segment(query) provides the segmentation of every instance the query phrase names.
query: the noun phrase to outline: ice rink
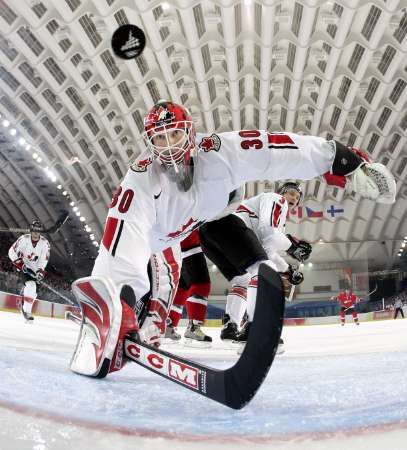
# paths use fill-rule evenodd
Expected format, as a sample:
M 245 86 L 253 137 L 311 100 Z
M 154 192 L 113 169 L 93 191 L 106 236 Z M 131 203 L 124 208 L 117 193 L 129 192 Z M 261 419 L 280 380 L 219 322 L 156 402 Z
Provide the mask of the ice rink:
M 69 371 L 68 366 L 78 328 L 70 321 L 37 317 L 32 325 L 26 325 L 18 314 L 0 311 L 1 382 L 0 387 L 0 450 L 92 449 L 234 449 L 239 448 L 278 449 L 346 449 L 378 449 L 405 450 L 407 445 L 407 320 L 399 320 L 363 323 L 358 327 L 353 324 L 300 327 L 286 327 L 283 331 L 286 353 L 277 357 L 264 384 L 251 403 L 240 411 L 231 410 L 157 376 L 134 364 L 129 364 L 120 372 L 99 380 L 79 376 Z M 218 339 L 219 329 L 206 329 L 214 338 L 213 349 L 185 349 L 182 344 L 165 347 L 171 351 L 176 351 L 215 367 L 229 367 L 237 357 L 234 350 L 226 348 Z

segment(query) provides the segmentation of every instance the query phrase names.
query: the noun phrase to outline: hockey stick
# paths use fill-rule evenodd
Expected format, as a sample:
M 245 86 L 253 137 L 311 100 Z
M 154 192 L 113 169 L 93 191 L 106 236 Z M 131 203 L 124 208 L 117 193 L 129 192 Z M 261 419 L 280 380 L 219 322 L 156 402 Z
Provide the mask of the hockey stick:
M 287 302 L 291 302 L 293 299 L 294 294 L 295 290 L 295 285 L 291 285 L 291 287 L 289 295 L 287 299 L 286 300 Z
M 67 311 L 65 314 L 65 319 L 70 320 L 78 325 L 81 325 L 82 323 L 82 318 L 76 315 L 70 311 Z
M 239 359 L 234 366 L 224 370 L 208 367 L 196 362 L 153 347 L 141 342 L 136 338 L 126 336 L 124 346 L 126 356 L 131 360 L 165 378 L 208 398 L 234 409 L 241 409 L 252 399 L 266 377 L 276 353 L 283 325 L 284 307 L 284 292 L 280 276 L 268 266 L 261 264 L 259 270 L 257 295 L 255 312 L 247 343 Z
M 376 284 L 374 289 L 367 294 L 366 297 L 368 297 L 375 292 L 376 292 L 378 287 L 377 284 Z
M 47 229 L 42 230 L 41 232 L 44 233 L 48 234 L 52 234 L 58 231 L 66 221 L 68 219 L 69 215 L 68 211 L 64 211 L 57 220 L 54 225 Z M 29 228 L 0 228 L 0 232 L 26 233 L 27 233 L 31 232 Z
M 42 281 L 37 280 L 37 281 L 40 285 L 45 287 L 50 291 L 56 295 L 63 300 L 64 300 L 64 303 L 60 302 L 50 302 L 52 303 L 56 303 L 65 304 L 71 306 L 75 306 L 79 309 L 79 305 L 75 302 L 69 298 L 59 292 L 47 283 L 46 282 L 41 280 Z

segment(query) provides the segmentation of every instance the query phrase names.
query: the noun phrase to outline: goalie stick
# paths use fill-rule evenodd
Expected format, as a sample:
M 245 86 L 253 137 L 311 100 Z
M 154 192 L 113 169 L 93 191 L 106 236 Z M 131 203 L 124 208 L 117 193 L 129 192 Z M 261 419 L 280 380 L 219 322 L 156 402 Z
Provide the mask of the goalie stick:
M 57 220 L 54 225 L 47 229 L 45 229 L 41 231 L 42 233 L 51 234 L 58 232 L 59 230 L 66 221 L 68 219 L 69 215 L 68 211 L 64 211 Z M 31 232 L 29 228 L 0 228 L 0 232 L 26 233 L 27 233 Z
M 248 341 L 238 361 L 231 367 L 224 370 L 209 367 L 140 342 L 137 338 L 126 336 L 124 346 L 125 355 L 131 360 L 171 381 L 233 409 L 241 409 L 254 397 L 267 375 L 275 356 L 282 330 L 284 311 L 284 292 L 280 276 L 268 266 L 261 264 L 259 269 L 257 297 L 253 323 L 249 333 Z

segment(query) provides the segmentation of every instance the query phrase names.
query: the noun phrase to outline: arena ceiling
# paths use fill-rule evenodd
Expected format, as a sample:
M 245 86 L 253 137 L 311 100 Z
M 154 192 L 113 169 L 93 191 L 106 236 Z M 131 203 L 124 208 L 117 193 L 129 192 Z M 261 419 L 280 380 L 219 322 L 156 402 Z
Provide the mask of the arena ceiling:
M 400 246 L 407 233 L 407 148 L 407 62 L 407 1 L 287 1 L 221 0 L 215 1 L 75 0 L 0 0 L 0 117 L 1 140 L 0 198 L 1 226 L 24 226 L 37 215 L 49 226 L 65 208 L 71 212 L 71 220 L 54 242 L 61 258 L 68 251 L 89 259 L 94 258 L 112 193 L 124 175 L 128 165 L 144 148 L 141 136 L 144 113 L 159 99 L 171 99 L 189 107 L 199 131 L 219 132 L 233 129 L 254 128 L 310 134 L 336 139 L 345 144 L 362 148 L 392 171 L 397 181 L 397 202 L 393 205 L 377 205 L 352 193 L 330 188 L 320 179 L 304 183 L 305 203 L 300 213 L 291 217 L 288 227 L 295 234 L 314 242 L 347 243 L 340 246 L 328 243 L 332 251 L 315 251 L 316 261 L 358 259 L 358 251 L 369 242 L 368 258 L 379 267 L 397 263 Z M 117 26 L 130 22 L 143 29 L 147 38 L 146 50 L 135 61 L 117 60 L 110 47 L 110 39 Z M 247 186 L 248 196 L 276 187 L 265 180 Z

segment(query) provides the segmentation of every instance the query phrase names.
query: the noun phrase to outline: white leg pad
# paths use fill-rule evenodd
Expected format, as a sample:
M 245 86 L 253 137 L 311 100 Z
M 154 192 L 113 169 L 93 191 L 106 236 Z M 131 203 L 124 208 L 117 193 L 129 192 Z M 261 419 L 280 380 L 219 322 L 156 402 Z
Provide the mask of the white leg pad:
M 115 285 L 112 280 L 95 277 L 86 277 L 75 281 L 72 285 L 72 290 L 81 308 L 82 315 L 83 319 L 78 338 L 75 350 L 70 363 L 70 369 L 75 372 L 80 374 L 97 377 L 104 363 L 108 364 L 112 358 L 117 345 L 122 318 L 122 305 L 120 299 L 120 290 Z

